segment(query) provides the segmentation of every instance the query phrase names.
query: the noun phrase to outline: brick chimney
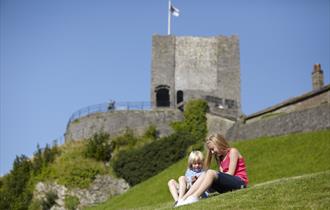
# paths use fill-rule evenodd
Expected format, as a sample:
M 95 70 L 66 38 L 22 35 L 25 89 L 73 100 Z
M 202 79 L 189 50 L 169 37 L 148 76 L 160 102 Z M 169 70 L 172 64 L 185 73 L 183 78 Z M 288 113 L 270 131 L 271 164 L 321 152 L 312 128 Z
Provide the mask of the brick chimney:
M 324 79 L 323 72 L 321 68 L 321 65 L 319 64 L 314 64 L 314 68 L 312 74 L 312 80 L 313 90 L 316 90 L 324 86 Z

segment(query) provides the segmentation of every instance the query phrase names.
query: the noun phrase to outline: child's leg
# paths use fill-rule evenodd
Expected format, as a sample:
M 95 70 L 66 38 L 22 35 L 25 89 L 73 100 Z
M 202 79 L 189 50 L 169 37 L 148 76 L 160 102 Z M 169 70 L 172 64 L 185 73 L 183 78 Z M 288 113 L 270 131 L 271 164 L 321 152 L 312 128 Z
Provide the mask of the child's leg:
M 199 177 L 190 188 L 187 193 L 183 196 L 183 199 L 185 199 L 196 191 L 200 186 L 202 182 L 205 177 L 205 173 L 200 176 Z
M 171 179 L 168 183 L 168 187 L 171 194 L 174 200 L 177 201 L 178 199 L 178 190 L 177 190 L 179 186 L 177 182 L 173 179 Z
M 199 198 L 205 191 L 211 187 L 213 182 L 218 178 L 217 171 L 212 170 L 208 170 L 205 174 L 205 176 L 202 182 L 197 190 L 192 194 L 190 194 L 194 197 Z
M 204 192 L 209 188 L 210 188 L 213 182 L 213 181 L 217 179 L 217 172 L 213 170 L 208 170 L 207 172 L 199 177 L 190 189 L 183 197 L 183 199 L 185 199 L 190 196 L 195 196 L 193 197 L 199 198 L 202 194 Z
M 187 185 L 186 178 L 185 176 L 181 176 L 181 178 L 180 176 L 178 180 L 179 182 L 179 191 L 178 200 L 182 199 L 182 198 L 186 191 Z

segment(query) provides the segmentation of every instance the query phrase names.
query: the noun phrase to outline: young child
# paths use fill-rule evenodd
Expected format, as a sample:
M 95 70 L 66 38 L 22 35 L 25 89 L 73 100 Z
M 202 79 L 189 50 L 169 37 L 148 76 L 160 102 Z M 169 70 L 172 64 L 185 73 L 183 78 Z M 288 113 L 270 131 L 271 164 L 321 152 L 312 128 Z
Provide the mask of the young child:
M 180 206 L 193 203 L 199 201 L 199 197 L 209 188 L 217 191 L 220 193 L 244 188 L 248 185 L 248 180 L 245 162 L 243 157 L 236 148 L 231 148 L 227 142 L 224 137 L 219 134 L 214 134 L 209 136 L 206 140 L 206 146 L 208 151 L 205 163 L 205 168 L 209 168 L 213 156 L 214 156 L 219 166 L 219 171 L 211 170 L 210 169 L 200 176 L 199 178 L 177 204 L 176 206 Z
M 177 183 L 177 180 L 171 179 L 168 183 L 169 190 L 172 196 L 175 201 L 175 205 L 179 200 L 181 200 L 186 191 L 190 188 L 200 175 L 204 173 L 203 168 L 203 164 L 204 158 L 202 152 L 198 151 L 192 151 L 189 156 L 188 159 L 188 167 L 185 173 L 185 176 L 180 176 Z

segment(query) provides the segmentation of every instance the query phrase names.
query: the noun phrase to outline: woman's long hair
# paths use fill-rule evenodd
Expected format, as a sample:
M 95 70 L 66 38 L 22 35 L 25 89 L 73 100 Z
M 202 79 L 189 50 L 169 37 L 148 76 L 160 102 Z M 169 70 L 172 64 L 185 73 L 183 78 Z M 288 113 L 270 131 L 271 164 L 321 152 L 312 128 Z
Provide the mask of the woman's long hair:
M 205 163 L 204 165 L 207 170 L 209 168 L 211 163 L 212 157 L 213 156 L 211 152 L 208 148 L 207 144 L 210 142 L 211 142 L 220 150 L 227 150 L 231 147 L 230 146 L 226 140 L 222 135 L 218 134 L 211 134 L 206 140 L 205 145 L 207 152 L 207 154 L 205 159 Z M 222 156 L 218 157 L 215 153 L 214 155 L 216 160 L 219 165 L 219 160 L 222 160 L 223 158 Z

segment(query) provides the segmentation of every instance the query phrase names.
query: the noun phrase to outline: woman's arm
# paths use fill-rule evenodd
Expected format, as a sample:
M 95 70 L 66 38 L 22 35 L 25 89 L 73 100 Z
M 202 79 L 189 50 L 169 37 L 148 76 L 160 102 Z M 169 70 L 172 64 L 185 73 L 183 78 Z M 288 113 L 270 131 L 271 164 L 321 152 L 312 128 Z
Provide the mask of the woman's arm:
M 230 151 L 229 158 L 230 156 L 230 160 L 228 172 L 226 172 L 227 174 L 234 175 L 235 173 L 236 168 L 238 160 L 238 159 L 240 155 L 237 149 L 236 148 L 232 148 Z

